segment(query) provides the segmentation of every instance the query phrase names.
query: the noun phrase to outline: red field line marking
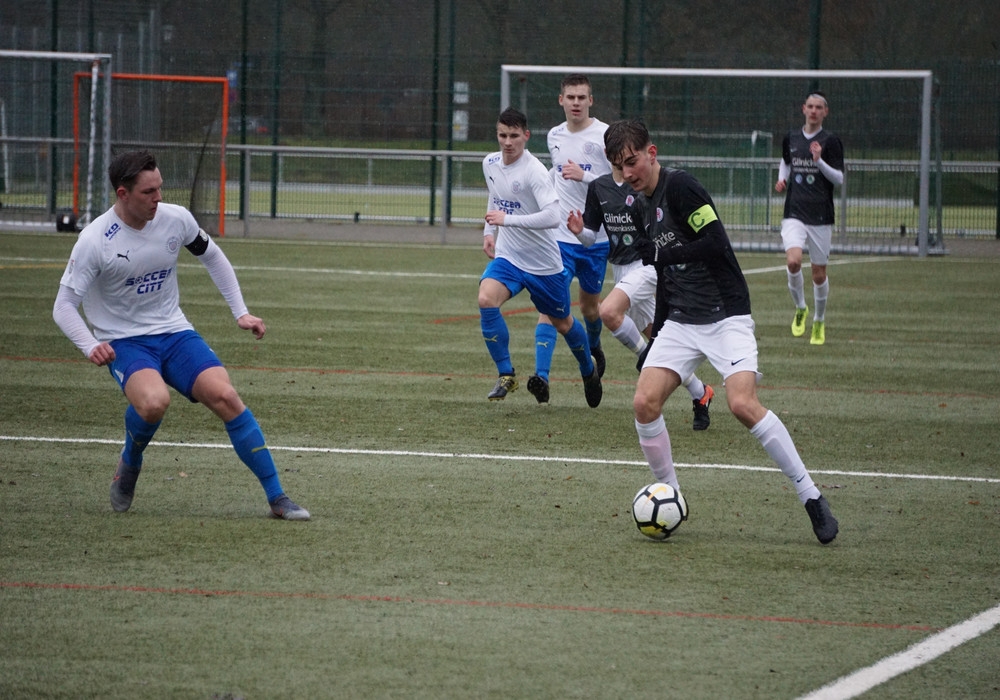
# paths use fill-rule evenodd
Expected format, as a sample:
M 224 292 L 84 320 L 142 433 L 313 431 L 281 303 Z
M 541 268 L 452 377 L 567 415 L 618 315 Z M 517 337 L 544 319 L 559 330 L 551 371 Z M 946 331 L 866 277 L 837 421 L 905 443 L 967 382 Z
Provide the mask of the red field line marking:
M 941 628 L 924 625 L 912 625 L 808 619 L 791 617 L 734 615 L 680 611 L 671 611 L 532 603 L 522 602 L 467 600 L 440 598 L 416 598 L 397 596 L 375 596 L 348 594 L 299 593 L 270 591 L 213 590 L 182 588 L 62 583 L 48 583 L 17 581 L 0 581 L 0 588 L 14 588 L 102 592 L 145 593 L 175 595 L 323 600 L 357 602 L 365 603 L 370 602 L 403 603 L 429 605 L 588 613 L 734 621 L 778 623 L 922 632 L 938 632 Z

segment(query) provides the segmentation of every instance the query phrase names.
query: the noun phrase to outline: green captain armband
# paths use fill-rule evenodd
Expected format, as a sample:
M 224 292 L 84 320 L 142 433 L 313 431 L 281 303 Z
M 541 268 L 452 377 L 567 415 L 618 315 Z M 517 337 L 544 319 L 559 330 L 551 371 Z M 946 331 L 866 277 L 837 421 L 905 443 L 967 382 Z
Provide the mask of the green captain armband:
M 714 210 L 709 204 L 705 204 L 691 214 L 687 220 L 688 225 L 696 232 L 700 231 L 703 227 L 713 222 L 719 220 Z

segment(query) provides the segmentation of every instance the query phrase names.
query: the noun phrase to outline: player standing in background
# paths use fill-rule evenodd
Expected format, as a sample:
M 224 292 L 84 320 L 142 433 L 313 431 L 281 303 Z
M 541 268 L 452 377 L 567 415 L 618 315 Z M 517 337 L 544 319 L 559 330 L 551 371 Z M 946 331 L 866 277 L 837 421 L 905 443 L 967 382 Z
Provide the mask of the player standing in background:
M 793 129 L 784 137 L 776 191 L 786 193 L 781 235 L 786 255 L 788 285 L 796 310 L 791 328 L 793 337 L 804 335 L 808 308 L 806 303 L 802 267 L 803 248 L 808 247 L 815 305 L 810 344 L 822 346 L 825 342 L 825 313 L 829 291 L 827 267 L 831 247 L 834 218 L 833 185 L 842 185 L 844 178 L 844 154 L 842 142 L 836 135 L 823 129 L 823 122 L 829 112 L 827 98 L 820 91 L 808 95 L 802 107 L 805 123 L 801 129 Z
M 639 250 L 634 246 L 636 230 L 630 213 L 637 193 L 623 179 L 620 168 L 612 167 L 612 172 L 601 176 L 589 183 L 584 212 L 572 211 L 567 219 L 567 228 L 586 246 L 592 245 L 603 225 L 609 244 L 608 260 L 611 264 L 616 287 L 600 302 L 600 313 L 603 324 L 611 331 L 613 336 L 637 356 L 637 368 L 641 369 L 643 356 L 647 349 L 655 312 L 656 272 L 654 268 L 643 264 Z M 694 431 L 706 430 L 710 424 L 709 407 L 715 392 L 711 386 L 703 383 L 695 374 L 691 374 L 682 382 L 692 397 L 694 415 L 692 424 Z
M 502 304 L 526 288 L 535 307 L 565 339 L 578 362 L 588 405 L 597 408 L 603 396 L 600 375 L 591 354 L 585 328 L 571 313 L 570 293 L 554 231 L 559 222 L 559 203 L 549 172 L 525 147 L 530 136 L 525 115 L 511 107 L 500 114 L 497 125 L 497 137 L 501 150 L 487 155 L 483 161 L 483 173 L 489 192 L 484 231 L 483 250 L 491 260 L 481 277 L 478 296 L 482 334 L 488 350 L 497 367 L 499 376 L 493 389 L 488 395 L 489 400 L 501 400 L 518 387 L 509 349 L 509 332 L 500 310 Z
M 642 195 L 633 212 L 643 263 L 654 265 L 657 275 L 657 298 L 654 337 L 637 382 L 633 405 L 640 446 L 656 479 L 679 490 L 670 441 L 662 413 L 666 399 L 705 358 L 722 374 L 729 409 L 761 444 L 791 482 L 810 519 L 815 536 L 823 545 L 832 541 L 838 533 L 838 523 L 802 461 L 788 431 L 776 414 L 762 406 L 757 396 L 758 352 L 747 284 L 712 199 L 699 182 L 685 171 L 662 168 L 656 158 L 657 150 L 641 120 L 614 122 L 607 130 L 607 153 L 612 162 L 621 167 L 625 180 Z
M 288 520 L 309 520 L 310 514 L 284 494 L 274 462 L 256 419 L 235 390 L 222 363 L 189 322 L 180 308 L 177 278 L 178 256 L 182 247 L 198 258 L 227 302 L 239 327 L 262 339 L 266 329 L 262 320 L 248 312 L 233 268 L 223 252 L 199 226 L 187 208 L 162 202 L 162 178 L 154 157 L 144 150 L 120 154 L 111 161 L 108 174 L 117 199 L 114 206 L 81 231 L 61 280 L 53 311 L 54 321 L 93 364 L 107 366 L 130 403 L 125 412 L 125 441 L 109 492 L 113 510 L 121 512 L 129 510 L 145 452 L 171 401 L 170 386 L 193 402 L 201 402 L 222 420 L 237 454 L 260 481 L 274 516 Z M 82 303 L 86 321 L 77 310 Z
M 607 266 L 608 241 L 604 232 L 599 230 L 596 242 L 589 247 L 583 246 L 567 227 L 568 213 L 583 209 L 589 182 L 599 176 L 610 172 L 610 166 L 604 153 L 603 134 L 608 125 L 589 115 L 593 100 L 589 78 L 581 74 L 571 74 L 562 79 L 559 99 L 567 120 L 548 131 L 547 144 L 552 164 L 552 173 L 560 208 L 560 219 L 558 225 L 558 241 L 565 269 L 567 286 L 575 276 L 579 283 L 579 302 L 586 329 L 591 354 L 597 363 L 599 375 L 603 376 L 606 362 L 601 342 L 602 323 L 599 308 Z M 536 327 L 536 374 L 529 378 L 527 387 L 540 404 L 549 400 L 549 377 L 556 333 L 543 314 Z

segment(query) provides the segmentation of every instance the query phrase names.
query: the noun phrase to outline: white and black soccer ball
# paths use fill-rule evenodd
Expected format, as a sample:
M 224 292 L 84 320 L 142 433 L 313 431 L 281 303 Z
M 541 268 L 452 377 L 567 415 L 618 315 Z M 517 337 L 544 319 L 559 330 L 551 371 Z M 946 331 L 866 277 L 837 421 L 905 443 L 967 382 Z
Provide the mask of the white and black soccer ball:
M 666 483 L 654 483 L 641 488 L 633 499 L 632 510 L 636 525 L 640 532 L 650 538 L 657 540 L 666 540 L 688 517 L 688 506 L 682 494 Z

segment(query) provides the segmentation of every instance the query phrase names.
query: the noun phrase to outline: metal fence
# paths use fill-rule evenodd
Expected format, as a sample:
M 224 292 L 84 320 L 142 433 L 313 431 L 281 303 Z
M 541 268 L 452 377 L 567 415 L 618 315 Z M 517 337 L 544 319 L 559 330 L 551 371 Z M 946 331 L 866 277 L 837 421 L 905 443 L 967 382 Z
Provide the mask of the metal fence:
M 241 230 L 231 222 L 244 222 L 247 227 L 265 219 L 335 223 L 415 224 L 433 226 L 478 226 L 486 209 L 487 195 L 480 164 L 486 152 L 228 145 L 226 155 L 225 215 L 233 231 Z M 917 202 L 918 161 L 847 160 L 845 183 L 839 190 L 834 245 L 843 252 L 888 253 L 916 253 L 919 218 Z M 773 191 L 778 165 L 774 158 L 692 157 L 667 153 L 660 156 L 663 164 L 688 170 L 702 182 L 714 198 L 734 242 L 742 248 L 777 250 L 784 198 Z M 59 212 L 72 208 L 72 144 L 60 139 L 2 139 L 1 147 L 17 154 L 7 162 L 18 166 L 7 181 L 11 194 L 0 193 L 0 227 L 53 227 L 49 191 L 55 191 Z M 995 195 L 1000 162 L 954 161 L 932 164 L 930 224 L 927 241 L 932 253 L 950 238 L 995 238 L 1000 230 Z M 200 202 L 191 192 L 218 189 L 217 170 L 199 168 L 198 158 L 218 159 L 218 151 L 200 144 L 151 143 L 165 178 L 165 198 L 189 206 L 209 223 L 218 220 L 218 199 Z M 537 154 L 544 163 L 548 154 Z
M 487 192 L 482 179 L 481 163 L 485 152 L 250 146 L 229 146 L 227 171 L 232 175 L 227 188 L 227 216 L 249 222 L 262 218 L 340 222 L 478 226 L 486 209 Z M 847 160 L 844 186 L 839 189 L 835 247 L 844 252 L 916 253 L 919 218 L 917 161 Z M 742 247 L 777 250 L 784 198 L 773 191 L 778 162 L 770 158 L 724 158 L 675 156 L 668 153 L 662 156 L 662 163 L 690 171 L 709 189 L 734 240 Z M 930 225 L 927 242 L 932 250 L 941 248 L 948 238 L 990 238 L 998 236 L 997 205 L 993 199 L 1000 162 L 940 162 L 932 166 Z M 546 154 L 537 154 L 546 163 Z

